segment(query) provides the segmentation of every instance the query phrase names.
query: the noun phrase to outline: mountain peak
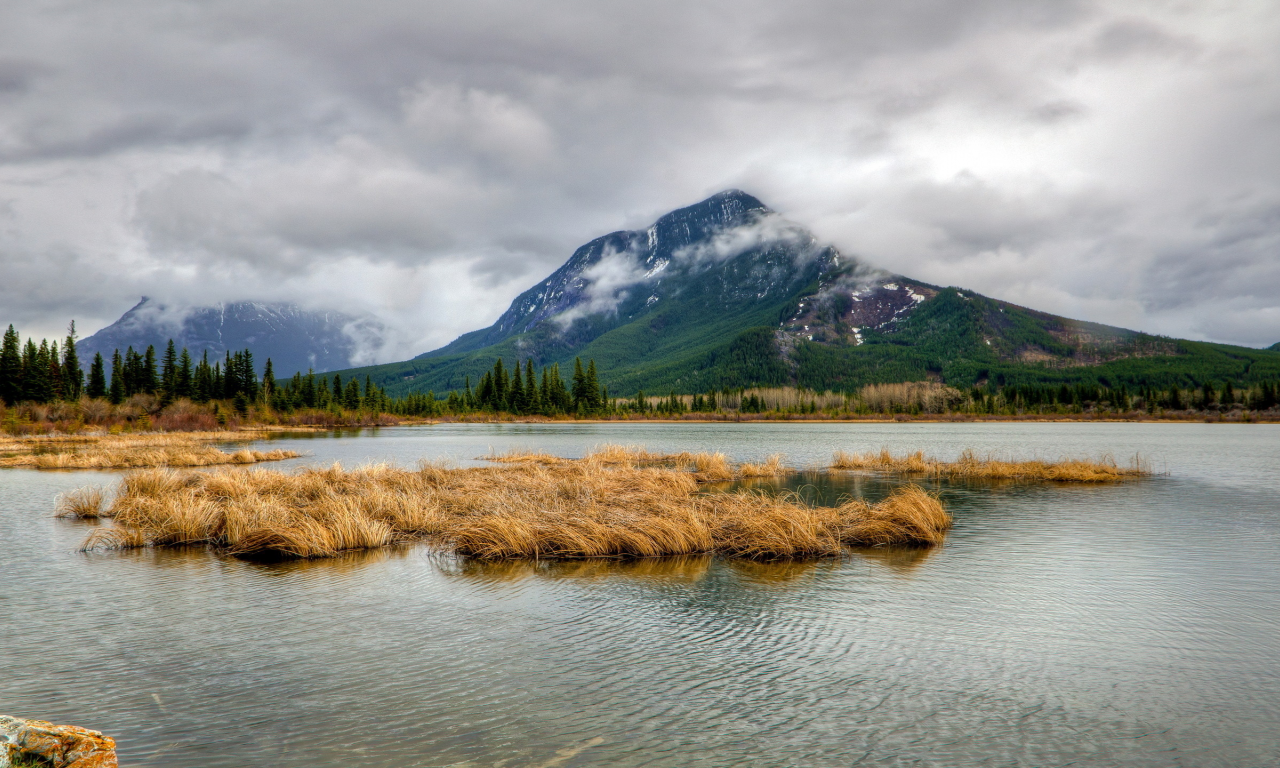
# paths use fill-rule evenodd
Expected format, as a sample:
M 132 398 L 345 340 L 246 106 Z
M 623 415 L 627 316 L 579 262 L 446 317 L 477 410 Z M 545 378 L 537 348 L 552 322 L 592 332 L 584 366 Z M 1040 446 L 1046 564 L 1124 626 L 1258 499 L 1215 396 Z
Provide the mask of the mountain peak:
M 176 307 L 145 297 L 126 312 L 115 322 L 81 341 L 78 350 L 85 366 L 96 352 L 109 359 L 113 352 L 131 347 L 140 352 L 152 345 L 161 351 L 169 339 L 198 358 L 207 351 L 215 359 L 230 351 L 251 348 L 260 363 L 271 357 L 275 372 L 282 377 L 311 368 L 319 372 L 369 362 L 382 346 L 386 330 L 378 320 L 370 316 L 352 316 L 332 311 L 308 311 L 294 304 L 244 301 L 226 302 L 200 307 Z
M 840 264 L 835 249 L 819 243 L 809 231 L 782 218 L 755 197 L 739 189 L 728 189 L 662 216 L 644 230 L 610 232 L 583 245 L 554 273 L 518 297 L 492 327 L 465 335 L 449 345 L 420 357 L 431 357 L 473 350 L 522 334 L 535 333 L 523 343 L 543 356 L 555 353 L 551 350 L 582 343 L 645 315 L 664 314 L 667 307 L 696 305 L 696 311 L 762 312 L 760 322 L 772 322 L 777 309 L 765 310 Z

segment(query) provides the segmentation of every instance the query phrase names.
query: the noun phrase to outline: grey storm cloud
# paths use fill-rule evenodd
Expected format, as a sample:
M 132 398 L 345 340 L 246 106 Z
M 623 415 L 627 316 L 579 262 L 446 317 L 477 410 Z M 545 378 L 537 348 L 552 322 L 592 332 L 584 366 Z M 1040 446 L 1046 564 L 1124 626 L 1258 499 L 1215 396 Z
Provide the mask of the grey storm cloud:
M 851 256 L 922 280 L 959 286 L 1056 313 L 1167 334 L 1262 346 L 1280 340 L 1280 10 L 1266 3 L 932 1 L 914 2 L 485 2 L 34 2 L 14 0 L 0 10 L 0 322 L 53 336 L 73 317 L 86 333 L 111 321 L 145 294 L 182 305 L 231 300 L 280 300 L 378 315 L 399 333 L 386 356 L 407 357 L 494 321 L 513 297 L 561 264 L 577 245 L 611 230 L 646 226 L 661 213 L 727 187 L 742 187 Z

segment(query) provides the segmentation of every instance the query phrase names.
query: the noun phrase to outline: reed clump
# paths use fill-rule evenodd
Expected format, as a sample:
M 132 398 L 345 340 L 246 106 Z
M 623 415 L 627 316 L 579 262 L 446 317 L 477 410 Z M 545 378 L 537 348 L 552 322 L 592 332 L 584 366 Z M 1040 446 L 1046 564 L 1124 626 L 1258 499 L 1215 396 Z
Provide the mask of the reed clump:
M 971 450 L 966 450 L 953 463 L 926 456 L 920 451 L 896 456 L 886 449 L 876 453 L 848 453 L 837 450 L 830 468 L 840 470 L 862 470 L 958 479 L 1002 479 L 1092 483 L 1120 481 L 1150 476 L 1152 472 L 1149 466 L 1138 457 L 1128 466 L 1119 466 L 1112 456 L 1107 455 L 1098 460 L 1079 459 L 1014 461 L 1002 460 L 991 456 L 981 457 Z
M 81 519 L 96 519 L 102 516 L 104 499 L 105 495 L 103 489 L 96 487 L 85 487 L 61 495 L 58 500 L 57 507 L 57 517 Z
M 267 470 L 198 472 L 158 469 L 139 471 L 125 477 L 104 516 L 115 517 L 115 526 L 93 532 L 85 548 L 209 543 L 233 554 L 260 557 L 327 557 L 346 551 L 426 539 L 446 551 L 481 560 L 523 559 L 630 558 L 709 554 L 760 559 L 836 555 L 850 547 L 889 544 L 928 546 L 940 543 L 951 519 L 937 498 L 912 485 L 875 504 L 855 500 L 834 508 L 811 508 L 793 496 L 772 496 L 744 491 L 706 493 L 699 487 L 699 477 L 720 471 L 723 458 L 689 462 L 688 467 L 626 465 L 593 455 L 576 461 L 528 454 L 507 457 L 497 466 L 449 468 L 427 463 L 415 470 L 381 465 L 345 470 L 339 466 L 288 473 Z
M 252 450 L 224 451 L 211 444 L 221 442 L 245 441 L 261 437 L 259 432 L 215 432 L 211 433 L 158 433 L 20 438 L 0 441 L 0 467 L 31 467 L 39 469 L 129 469 L 153 467 L 198 467 L 229 464 L 249 464 L 299 457 L 299 453 L 283 450 L 261 451 Z

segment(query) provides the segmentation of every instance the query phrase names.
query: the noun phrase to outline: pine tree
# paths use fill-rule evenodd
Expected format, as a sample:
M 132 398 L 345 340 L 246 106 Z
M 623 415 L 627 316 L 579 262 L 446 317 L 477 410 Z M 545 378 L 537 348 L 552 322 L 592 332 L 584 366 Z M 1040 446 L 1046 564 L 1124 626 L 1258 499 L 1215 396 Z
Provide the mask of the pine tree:
M 259 385 L 251 350 L 247 348 L 239 356 L 239 371 L 238 382 L 247 399 L 251 401 L 256 400 L 259 393 Z
M 50 398 L 50 389 L 49 370 L 50 352 L 47 341 L 43 341 L 38 348 L 30 337 L 24 349 L 23 360 L 23 395 L 21 399 L 39 403 L 46 403 Z
M 23 389 L 22 374 L 22 362 L 20 337 L 11 323 L 3 338 L 3 344 L 0 348 L 0 399 L 9 405 L 13 405 L 19 402 Z
M 225 355 L 221 371 L 222 377 L 221 397 L 224 399 L 231 399 L 242 390 L 241 384 L 239 380 L 239 372 L 238 367 L 232 357 L 232 353 L 228 350 Z
M 555 405 L 552 400 L 552 393 L 548 366 L 542 369 L 539 397 L 540 405 L 540 412 L 545 415 L 554 415 L 555 411 Z
M 332 384 L 332 400 L 341 404 L 343 396 L 343 392 L 340 374 L 335 374 Z
M 173 339 L 169 339 L 162 359 L 160 379 L 160 389 L 167 399 L 172 400 L 176 395 L 178 371 L 178 360 L 176 348 Z
M 267 358 L 264 368 L 262 383 L 262 388 L 264 399 L 269 401 L 276 389 L 276 385 L 275 376 L 271 359 Z
M 193 369 L 192 360 L 188 350 L 184 347 L 180 356 L 175 377 L 174 388 L 175 396 L 179 398 L 193 398 Z
M 597 412 L 603 408 L 604 399 L 598 379 L 596 364 L 592 358 L 588 365 L 585 377 L 584 388 L 588 401 L 588 407 L 591 412 Z
M 214 363 L 210 376 L 210 399 L 221 399 L 226 387 L 226 382 L 221 363 Z
M 540 413 L 542 410 L 542 405 L 540 401 L 539 392 L 535 375 L 533 362 L 531 358 L 526 360 L 525 376 L 525 382 L 524 405 L 527 413 Z
M 47 377 L 48 381 L 48 397 L 50 401 L 65 399 L 65 390 L 60 359 L 60 354 L 57 342 L 49 344 L 49 356 Z
M 155 349 L 153 345 L 148 345 L 143 362 L 142 371 L 142 376 L 138 386 L 139 391 L 149 394 L 155 394 L 159 389 L 159 379 L 157 371 L 157 365 Z
M 348 383 L 345 388 L 342 401 L 342 405 L 349 410 L 359 410 L 361 405 L 360 388 L 359 382 L 356 378 L 352 378 Z
M 524 413 L 524 387 L 522 377 L 522 368 L 517 362 L 513 367 L 513 373 L 510 388 L 510 392 L 507 401 L 507 410 L 518 415 Z
M 124 353 L 122 375 L 123 396 L 127 398 L 137 393 L 139 384 L 141 380 L 141 365 L 139 356 L 129 345 Z
M 208 353 L 207 349 L 203 352 L 201 362 L 196 365 L 192 383 L 192 401 L 199 403 L 206 403 L 213 397 L 214 389 L 212 370 L 208 361 Z
M 496 362 L 493 369 L 493 406 L 495 410 L 500 410 L 504 408 L 507 402 L 509 385 L 508 379 L 502 359 L 500 357 Z
M 77 333 L 73 319 L 69 325 L 62 352 L 62 372 L 64 391 L 64 397 L 69 401 L 78 400 L 83 392 L 84 376 L 76 347 Z
M 109 394 L 110 402 L 118 405 L 126 398 L 125 387 L 125 367 L 120 353 L 117 348 L 113 353 L 112 364 L 112 370 Z
M 89 398 L 101 398 L 105 397 L 107 393 L 106 380 L 104 366 L 104 361 L 100 352 L 95 353 L 94 359 L 91 365 L 86 393 Z
M 581 413 L 590 408 L 590 397 L 588 393 L 586 376 L 580 358 L 575 358 L 575 368 L 573 376 L 571 392 L 572 398 L 572 407 L 574 411 Z

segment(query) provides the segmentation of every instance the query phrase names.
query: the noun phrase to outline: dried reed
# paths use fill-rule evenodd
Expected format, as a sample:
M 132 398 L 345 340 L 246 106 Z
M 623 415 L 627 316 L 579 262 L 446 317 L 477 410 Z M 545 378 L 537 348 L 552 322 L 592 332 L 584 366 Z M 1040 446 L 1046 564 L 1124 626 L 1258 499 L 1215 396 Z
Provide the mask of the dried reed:
M 58 500 L 57 507 L 57 516 L 61 517 L 81 519 L 95 519 L 101 517 L 104 498 L 104 490 L 98 487 L 84 487 L 61 495 Z
M 1025 461 L 1005 461 L 989 456 L 981 459 L 971 450 L 965 450 L 955 462 L 946 462 L 924 455 L 922 451 L 896 456 L 883 448 L 879 453 L 856 453 L 836 452 L 830 469 L 847 470 L 869 470 L 883 472 L 953 478 L 1028 480 L 1095 483 L 1119 481 L 1149 476 L 1153 473 L 1148 465 L 1137 456 L 1129 467 L 1119 467 L 1112 456 L 1107 455 L 1098 460 L 1068 459 L 1052 462 L 1039 460 Z
M 451 469 L 426 463 L 416 471 L 381 465 L 347 471 L 338 466 L 289 474 L 276 471 L 183 472 L 160 469 L 135 472 L 125 477 L 105 516 L 115 517 L 116 525 L 91 534 L 85 548 L 208 543 L 235 554 L 275 557 L 319 557 L 424 538 L 448 551 L 481 560 L 645 557 L 710 554 L 761 559 L 833 555 L 852 545 L 933 545 L 940 542 L 951 519 L 937 499 L 915 486 L 905 487 L 875 506 L 858 500 L 833 508 L 812 508 L 791 497 L 745 492 L 702 493 L 697 480 L 728 467 L 722 454 L 687 461 L 692 471 L 672 466 L 631 466 L 619 463 L 621 454 L 605 452 L 575 461 L 541 455 L 505 456 L 500 466 Z
M 216 432 L 212 433 L 145 433 L 141 434 L 38 437 L 0 441 L 0 460 L 0 467 L 32 467 L 40 469 L 101 469 L 159 467 L 193 467 L 226 464 L 247 464 L 298 457 L 298 453 L 284 450 L 264 451 L 245 450 L 226 452 L 214 447 L 208 443 L 252 440 L 262 435 L 255 432 Z

